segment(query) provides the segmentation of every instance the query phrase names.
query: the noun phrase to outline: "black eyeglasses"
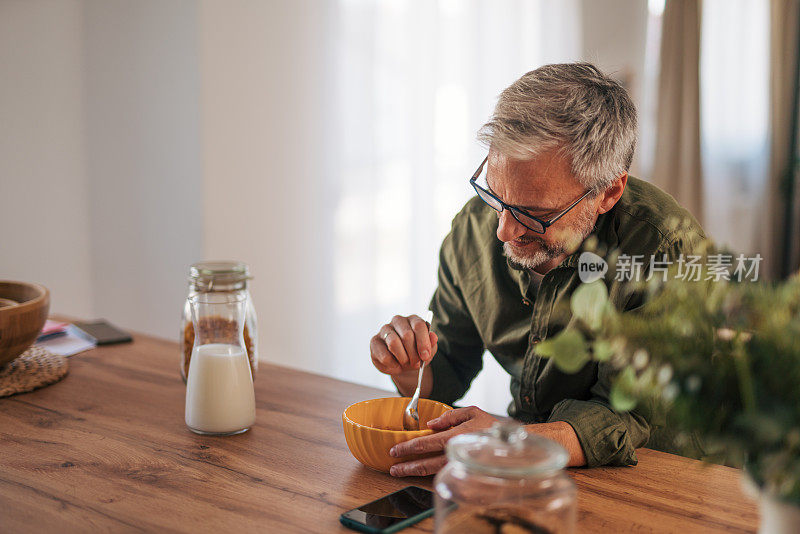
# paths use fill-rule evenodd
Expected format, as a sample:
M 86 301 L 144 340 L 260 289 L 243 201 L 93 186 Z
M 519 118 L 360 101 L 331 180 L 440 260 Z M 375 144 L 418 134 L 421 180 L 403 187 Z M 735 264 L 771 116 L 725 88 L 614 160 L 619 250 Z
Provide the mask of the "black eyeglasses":
M 546 221 L 539 218 L 519 208 L 507 204 L 492 193 L 480 186 L 476 183 L 489 156 L 486 157 L 470 179 L 470 183 L 473 187 L 480 198 L 487 204 L 500 213 L 506 208 L 518 222 L 532 231 L 540 234 L 544 234 L 547 228 L 553 224 L 581 202 L 587 196 L 594 190 L 590 189 L 569 206 L 554 217 Z

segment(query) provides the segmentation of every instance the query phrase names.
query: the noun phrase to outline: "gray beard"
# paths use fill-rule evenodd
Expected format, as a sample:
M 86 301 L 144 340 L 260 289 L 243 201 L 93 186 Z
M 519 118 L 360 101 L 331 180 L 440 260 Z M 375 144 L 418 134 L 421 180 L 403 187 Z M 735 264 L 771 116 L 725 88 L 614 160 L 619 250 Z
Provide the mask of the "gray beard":
M 518 254 L 512 246 L 508 243 L 503 243 L 503 249 L 507 258 L 520 267 L 531 270 L 559 256 L 565 252 L 563 246 L 558 246 L 554 247 L 541 241 L 538 241 L 539 246 L 542 248 L 531 254 L 527 255 Z
M 560 256 L 566 252 L 567 243 L 563 242 L 555 245 L 546 242 L 537 236 L 529 238 L 531 242 L 536 242 L 540 248 L 535 252 L 526 255 L 518 254 L 510 244 L 506 243 L 503 244 L 504 254 L 508 259 L 522 268 L 531 270 Z M 589 217 L 584 213 L 580 221 L 582 228 L 579 232 L 579 237 L 574 241 L 576 250 L 594 229 L 595 217 Z

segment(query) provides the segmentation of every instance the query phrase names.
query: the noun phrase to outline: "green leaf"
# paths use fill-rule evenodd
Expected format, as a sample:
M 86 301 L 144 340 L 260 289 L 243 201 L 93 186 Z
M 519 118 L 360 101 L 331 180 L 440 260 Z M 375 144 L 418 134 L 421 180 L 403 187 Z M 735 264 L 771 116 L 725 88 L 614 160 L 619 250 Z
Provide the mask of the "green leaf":
M 596 330 L 601 326 L 603 317 L 608 305 L 608 295 L 607 288 L 601 279 L 596 281 L 582 285 L 575 290 L 571 299 L 571 309 L 574 316 L 584 321 L 589 328 Z
M 637 401 L 635 393 L 637 380 L 634 370 L 630 367 L 626 367 L 617 377 L 612 386 L 609 397 L 609 400 L 615 411 L 626 412 L 635 408 Z
M 588 346 L 584 337 L 579 331 L 572 329 L 565 329 L 555 336 L 541 342 L 536 348 L 536 353 L 541 356 L 551 358 L 559 369 L 566 373 L 574 373 L 581 369 L 589 360 Z
M 594 341 L 593 346 L 593 359 L 599 362 L 604 362 L 609 360 L 613 356 L 614 352 L 614 348 L 611 342 L 604 339 Z

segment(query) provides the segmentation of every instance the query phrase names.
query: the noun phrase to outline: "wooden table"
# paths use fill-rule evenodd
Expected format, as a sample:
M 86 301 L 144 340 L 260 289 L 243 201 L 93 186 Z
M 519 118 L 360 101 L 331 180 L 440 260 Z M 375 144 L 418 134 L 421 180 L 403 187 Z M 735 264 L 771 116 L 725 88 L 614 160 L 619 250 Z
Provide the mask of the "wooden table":
M 364 468 L 349 454 L 342 432 L 341 411 L 352 402 L 387 395 L 383 391 L 263 363 L 256 379 L 257 423 L 248 433 L 230 437 L 206 437 L 193 434 L 183 425 L 184 387 L 178 372 L 178 346 L 174 343 L 137 335 L 132 344 L 95 349 L 70 358 L 70 373 L 63 381 L 35 392 L 0 399 L 0 532 L 178 531 L 193 532 L 349 532 L 337 522 L 342 512 L 411 483 L 430 488 L 432 478 L 398 479 Z M 758 523 L 755 505 L 741 493 L 738 471 L 720 466 L 703 467 L 699 462 L 642 448 L 636 468 L 571 469 L 570 473 L 579 487 L 579 532 L 754 532 Z M 405 532 L 432 532 L 434 519 L 428 519 Z

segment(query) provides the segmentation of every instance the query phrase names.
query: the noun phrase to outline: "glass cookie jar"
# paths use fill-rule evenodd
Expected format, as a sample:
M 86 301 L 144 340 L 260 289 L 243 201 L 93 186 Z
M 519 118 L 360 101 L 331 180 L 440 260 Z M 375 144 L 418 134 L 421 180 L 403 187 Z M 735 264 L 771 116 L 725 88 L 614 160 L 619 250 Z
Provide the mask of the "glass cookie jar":
M 203 293 L 213 293 L 230 294 L 233 299 L 242 296 L 246 299 L 246 309 L 243 332 L 243 336 L 253 379 L 255 379 L 258 367 L 257 320 L 255 309 L 248 288 L 248 282 L 251 278 L 248 267 L 244 262 L 230 261 L 206 261 L 196 263 L 190 266 L 188 279 L 189 283 L 188 294 L 182 314 L 180 341 L 181 349 L 181 361 L 180 372 L 185 384 L 188 375 L 195 336 L 192 320 L 190 300 L 193 296 Z M 203 328 L 216 331 L 216 335 L 222 339 L 226 335 L 234 336 L 239 326 L 222 317 L 209 317 L 203 320 L 208 322 Z
M 514 532 L 536 534 L 573 534 L 576 521 L 576 487 L 564 470 L 568 460 L 568 452 L 555 442 L 528 432 L 518 423 L 501 422 L 486 431 L 455 436 L 446 445 L 448 464 L 435 476 L 434 485 L 436 494 L 435 515 L 435 530 L 436 534 Z

